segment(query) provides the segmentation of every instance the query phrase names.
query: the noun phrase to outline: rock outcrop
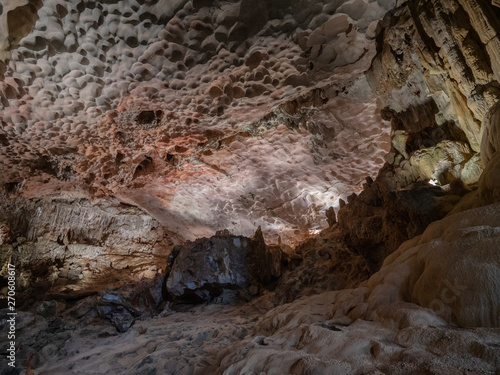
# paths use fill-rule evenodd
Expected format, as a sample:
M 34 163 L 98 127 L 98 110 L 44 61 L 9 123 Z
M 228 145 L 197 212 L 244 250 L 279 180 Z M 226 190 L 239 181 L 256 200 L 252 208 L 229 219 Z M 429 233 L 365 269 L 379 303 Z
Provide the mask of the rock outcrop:
M 492 142 L 495 137 L 495 111 L 488 115 L 490 109 L 500 98 L 496 61 L 499 25 L 495 8 L 487 2 L 470 2 L 455 0 L 410 1 L 397 8 L 387 20 L 387 27 L 380 35 L 379 53 L 367 74 L 367 78 L 382 107 L 382 116 L 391 123 L 391 152 L 385 156 L 387 163 L 380 171 L 375 182 L 365 184 L 363 193 L 349 197 L 349 204 L 339 210 L 339 224 L 352 247 L 368 258 L 375 267 L 404 241 L 422 233 L 429 223 L 443 217 L 454 208 L 462 196 L 476 189 L 485 163 L 496 149 Z M 493 203 L 494 185 L 498 185 L 495 163 L 489 163 L 490 171 L 483 174 L 480 186 L 489 186 L 479 190 L 482 204 Z M 481 147 L 481 135 L 492 132 L 491 140 Z M 461 206 L 470 208 L 478 204 L 470 202 Z M 436 189 L 427 183 L 441 187 Z
M 393 167 L 396 187 L 404 187 L 418 180 L 434 180 L 441 185 L 446 185 L 456 179 L 461 179 L 467 184 L 476 184 L 481 172 L 477 154 L 480 150 L 483 123 L 489 110 L 500 98 L 500 90 L 496 55 L 500 47 L 497 34 L 500 30 L 496 8 L 487 2 L 450 0 L 410 1 L 395 12 L 381 38 L 380 54 L 374 61 L 368 77 L 384 109 L 384 116 L 392 122 L 392 151 L 386 158 Z
M 488 113 L 483 124 L 483 137 L 481 145 L 481 159 L 485 169 L 479 182 L 479 196 L 481 204 L 488 204 L 500 201 L 500 103 L 497 103 Z
M 288 256 L 278 247 L 267 248 L 259 228 L 252 239 L 241 236 L 234 236 L 227 233 L 219 233 L 215 236 L 208 238 L 200 239 L 193 243 L 189 243 L 174 248 L 171 254 L 164 283 L 164 287 L 167 299 L 175 302 L 196 303 L 211 301 L 215 299 L 223 303 L 229 303 L 242 298 L 247 298 L 259 294 L 274 281 L 280 277 L 288 263 Z
M 498 274 L 500 270 L 498 252 L 500 207 L 498 203 L 453 215 L 431 224 L 424 234 L 407 242 L 388 258 L 381 270 L 359 287 L 302 297 L 291 303 L 273 307 L 269 295 L 263 295 L 244 305 L 234 306 L 207 305 L 196 307 L 183 314 L 170 311 L 152 320 L 137 321 L 126 335 L 116 336 L 116 328 L 104 325 L 72 326 L 72 331 L 64 330 L 61 322 L 51 324 L 60 330 L 57 337 L 47 331 L 45 320 L 26 313 L 20 317 L 25 327 L 42 332 L 38 342 L 53 336 L 56 349 L 64 340 L 66 352 L 55 353 L 54 346 L 46 347 L 35 359 L 36 369 L 41 372 L 59 373 L 91 370 L 99 374 L 147 371 L 193 372 L 221 374 L 239 374 L 267 372 L 288 373 L 380 373 L 405 374 L 469 372 L 478 371 L 494 375 L 500 365 L 499 334 Z
M 354 195 L 349 197 L 349 203 L 341 207 L 338 213 L 338 224 L 343 236 L 341 240 L 352 250 L 362 255 L 368 262 L 373 270 L 377 270 L 385 258 L 394 251 L 405 241 L 422 233 L 431 222 L 441 219 L 453 209 L 465 194 L 469 193 L 470 189 L 465 188 L 461 180 L 456 180 L 444 190 L 440 187 L 423 182 L 417 182 L 404 189 L 392 189 L 394 178 L 387 177 L 387 168 L 382 170 L 378 178 L 365 184 L 365 188 L 358 196 Z
M 364 256 L 353 251 L 346 243 L 338 226 L 334 226 L 309 239 L 304 241 L 294 249 L 290 249 L 291 258 L 289 270 L 279 280 L 274 290 L 275 294 L 274 300 L 279 304 L 290 302 L 302 297 L 317 294 L 327 290 L 338 290 L 355 287 L 365 280 L 373 272 L 370 268 L 371 265 Z
M 499 240 L 500 205 L 496 203 L 446 217 L 430 225 L 424 234 L 404 243 L 394 254 L 387 258 L 382 268 L 358 288 L 325 293 L 299 299 L 271 310 L 260 319 L 251 335 L 235 348 L 226 350 L 218 373 L 231 374 L 257 373 L 279 369 L 283 373 L 301 373 L 312 372 L 320 374 L 343 373 L 377 373 L 381 371 L 396 374 L 432 372 L 468 371 L 468 368 L 494 374 L 500 363 L 500 354 L 497 343 L 500 324 L 499 278 L 500 260 L 498 253 Z M 449 322 L 470 329 L 458 329 Z
M 102 200 L 98 202 L 91 202 L 84 197 L 46 197 L 35 199 L 19 198 L 2 207 L 3 217 L 8 223 L 10 231 L 10 240 L 2 242 L 1 255 L 2 265 L 9 262 L 16 265 L 17 293 L 25 291 L 36 298 L 50 297 L 73 298 L 99 292 L 104 285 L 117 287 L 126 282 L 136 282 L 144 278 L 152 278 L 164 271 L 166 259 L 176 239 L 175 235 L 171 236 L 151 217 L 137 208 L 121 204 L 115 200 Z M 29 296 L 24 302 L 29 303 Z
M 472 152 L 479 152 L 481 140 L 480 125 L 488 111 L 500 98 L 498 69 L 496 55 L 499 48 L 497 35 L 499 26 L 495 8 L 487 2 L 450 0 L 410 1 L 395 13 L 391 20 L 391 25 L 385 30 L 381 53 L 374 63 L 371 78 L 378 96 L 390 111 L 394 111 L 393 130 L 400 130 L 410 137 L 415 131 L 445 126 L 459 129 L 465 134 Z M 423 146 L 427 148 L 426 142 L 437 142 L 431 137 L 426 137 L 416 144 L 407 145 L 419 148 Z M 401 155 L 408 161 L 408 157 L 396 149 L 394 154 Z

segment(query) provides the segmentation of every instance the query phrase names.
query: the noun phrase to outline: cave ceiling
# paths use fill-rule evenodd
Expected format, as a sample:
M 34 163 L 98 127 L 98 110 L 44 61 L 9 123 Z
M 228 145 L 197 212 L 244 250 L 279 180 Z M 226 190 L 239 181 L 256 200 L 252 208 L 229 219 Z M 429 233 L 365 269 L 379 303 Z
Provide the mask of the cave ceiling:
M 390 123 L 382 119 L 373 91 L 364 75 L 376 54 L 376 39 L 386 12 L 398 4 L 394 1 L 196 1 L 174 0 L 144 1 L 4 1 L 0 21 L 0 141 L 0 182 L 16 193 L 29 197 L 60 195 L 96 201 L 112 197 L 146 211 L 173 232 L 189 240 L 225 229 L 237 234 L 251 235 L 259 225 L 269 240 L 292 243 L 327 226 L 324 212 L 330 205 L 338 209 L 339 199 L 360 191 L 367 176 L 375 177 L 390 149 Z

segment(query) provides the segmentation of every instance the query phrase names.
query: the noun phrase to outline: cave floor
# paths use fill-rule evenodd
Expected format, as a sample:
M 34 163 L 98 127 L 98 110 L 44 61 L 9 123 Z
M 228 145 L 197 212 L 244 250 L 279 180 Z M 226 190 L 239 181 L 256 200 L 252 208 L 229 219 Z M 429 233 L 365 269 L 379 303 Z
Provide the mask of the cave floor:
M 392 306 L 392 319 L 384 323 L 361 320 L 350 322 L 344 318 L 332 317 L 332 301 L 336 292 L 327 292 L 320 295 L 300 298 L 292 303 L 273 308 L 271 293 L 243 304 L 233 306 L 210 304 L 186 307 L 185 311 L 173 311 L 167 308 L 158 316 L 139 321 L 126 333 L 118 334 L 114 327 L 101 321 L 97 324 L 79 322 L 78 326 L 62 323 L 67 328 L 72 328 L 70 338 L 59 353 L 35 369 L 35 374 L 296 374 L 499 374 L 500 362 L 500 329 L 481 328 L 465 329 L 452 326 L 439 320 L 429 321 L 429 310 L 408 303 Z M 47 342 L 42 351 L 50 351 L 52 336 L 45 335 Z M 37 340 L 42 339 L 39 332 Z

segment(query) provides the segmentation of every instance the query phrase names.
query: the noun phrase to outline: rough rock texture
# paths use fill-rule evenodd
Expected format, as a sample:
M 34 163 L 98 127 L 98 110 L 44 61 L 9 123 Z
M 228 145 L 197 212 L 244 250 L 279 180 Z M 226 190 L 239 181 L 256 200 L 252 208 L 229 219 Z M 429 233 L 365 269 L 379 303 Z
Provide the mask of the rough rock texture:
M 495 375 L 500 365 L 499 288 L 500 259 L 497 251 L 500 239 L 500 205 L 496 203 L 453 215 L 431 224 L 424 234 L 407 242 L 388 258 L 381 270 L 358 288 L 327 292 L 298 299 L 291 303 L 272 308 L 272 295 L 267 294 L 241 306 L 225 306 L 211 305 L 195 308 L 185 312 L 173 312 L 167 308 L 158 318 L 136 322 L 125 335 L 116 336 L 116 329 L 103 322 L 82 326 L 78 322 L 59 324 L 57 347 L 64 347 L 59 351 L 47 346 L 54 333 L 47 330 L 45 320 L 25 312 L 21 318 L 25 328 L 42 332 L 37 341 L 42 348 L 35 361 L 35 370 L 43 374 L 84 374 L 90 371 L 99 374 L 169 373 L 190 374 L 246 374 L 250 373 L 301 374 L 363 373 L 367 374 L 482 373 Z
M 29 313 L 20 314 L 18 322 L 23 339 L 20 343 L 23 347 L 18 353 L 20 363 L 26 363 L 30 350 L 35 351 L 33 369 L 36 374 L 157 374 L 161 373 L 170 374 L 211 374 L 216 372 L 219 365 L 220 355 L 227 346 L 243 339 L 251 329 L 257 319 L 272 306 L 266 299 L 261 298 L 241 306 L 226 306 L 214 305 L 198 306 L 185 313 L 177 313 L 167 310 L 156 318 L 142 321 L 138 320 L 125 334 L 121 334 L 108 322 L 94 317 L 89 313 L 80 318 L 70 309 L 63 311 L 57 319 L 50 322 L 40 316 Z
M 300 299 L 290 304 L 277 307 L 261 318 L 254 331 L 236 352 L 233 347 L 222 361 L 220 373 L 229 374 L 259 373 L 279 370 L 283 373 L 381 373 L 405 374 L 466 372 L 471 370 L 494 374 L 500 363 L 500 352 L 498 344 L 500 320 L 499 285 L 500 259 L 498 252 L 499 240 L 500 206 L 496 204 L 450 216 L 430 225 L 423 235 L 407 242 L 388 258 L 381 269 L 359 288 L 327 293 Z M 447 325 L 446 321 L 456 323 L 463 327 L 497 327 L 486 329 L 479 328 L 464 330 Z
M 233 233 L 250 236 L 260 224 L 267 240 L 293 243 L 326 226 L 323 211 L 354 191 L 359 191 L 364 177 L 376 175 L 390 146 L 388 122 L 381 118 L 374 98 L 362 73 L 368 69 L 376 52 L 376 37 L 381 29 L 379 22 L 395 3 L 391 0 L 367 1 L 259 1 L 212 2 L 179 0 L 102 2 L 48 0 L 41 2 L 9 1 L 0 15 L 0 35 L 16 43 L 3 47 L 0 68 L 0 181 L 16 187 L 42 174 L 46 180 L 79 183 L 97 197 L 113 195 L 124 202 L 142 207 L 165 227 L 189 240 L 212 235 L 218 230 L 228 229 Z M 15 11 L 30 19 L 21 30 L 7 26 Z
M 471 170 L 469 163 L 480 150 L 481 136 L 481 124 L 490 108 L 500 99 L 500 89 L 497 57 L 500 46 L 497 34 L 500 30 L 497 9 L 484 1 L 437 0 L 408 2 L 395 13 L 383 35 L 383 42 L 379 56 L 375 60 L 368 76 L 386 114 L 392 125 L 392 150 L 387 159 L 394 168 L 397 186 L 405 187 L 417 180 L 433 179 L 444 186 L 458 177 L 468 184 L 477 182 L 481 170 Z
M 404 241 L 423 232 L 429 223 L 445 216 L 464 195 L 477 188 L 484 165 L 496 149 L 493 145 L 496 140 L 495 126 L 486 125 L 496 121 L 494 112 L 488 118 L 487 113 L 500 98 L 496 57 L 499 47 L 497 33 L 500 29 L 496 10 L 491 4 L 481 1 L 434 0 L 407 2 L 394 11 L 385 30 L 380 35 L 379 53 L 366 75 L 382 109 L 382 117 L 391 122 L 391 151 L 385 158 L 387 162 L 378 174 L 375 183 L 368 182 L 359 196 L 351 195 L 346 206 L 339 208 L 339 224 L 352 248 L 366 256 L 375 267 Z M 492 203 L 498 171 L 494 163 L 489 163 L 490 172 L 483 174 L 481 186 L 487 186 L 479 194 L 483 204 Z M 492 145 L 480 146 L 483 133 L 492 132 Z M 445 193 L 434 188 L 426 183 L 440 186 Z M 470 200 L 467 207 L 478 206 Z M 480 147 L 484 160 L 481 164 Z
M 0 37 L 0 60 L 3 61 L 9 57 L 9 52 L 17 47 L 20 41 L 31 32 L 38 18 L 38 10 L 42 7 L 43 3 L 42 0 L 6 0 L 2 2 L 0 10 L 0 16 L 2 16 L 2 34 Z M 0 71 L 4 72 L 6 68 L 3 62 L 0 66 Z
M 498 345 L 500 321 L 500 257 L 498 253 L 500 242 L 500 207 L 499 202 L 484 206 L 476 200 L 477 207 L 452 214 L 429 225 L 423 234 L 403 243 L 397 251 L 387 257 L 381 269 L 358 287 L 299 299 L 288 305 L 279 306 L 265 315 L 256 326 L 254 332 L 241 343 L 239 350 L 229 349 L 222 360 L 219 373 L 230 374 L 258 373 L 278 370 L 285 373 L 390 373 L 394 374 L 447 373 L 476 371 L 497 374 L 500 362 L 500 351 Z M 495 154 L 493 145 L 497 143 L 495 118 L 499 108 L 494 107 L 487 116 L 483 148 Z M 486 172 L 491 163 L 495 163 L 495 158 L 487 159 Z M 468 328 L 459 330 L 449 323 Z M 473 192 L 462 199 L 469 202 Z M 487 329 L 470 327 L 492 327 Z
M 154 282 L 137 282 L 132 285 L 126 285 L 111 291 L 103 291 L 97 295 L 78 300 L 71 298 L 65 301 L 48 300 L 41 303 L 35 301 L 35 308 L 32 312 L 20 311 L 16 318 L 17 364 L 25 364 L 31 352 L 35 355 L 33 365 L 34 369 L 41 364 L 51 360 L 57 353 L 69 353 L 64 348 L 70 339 L 82 339 L 87 342 L 97 341 L 115 336 L 131 329 L 135 322 L 150 318 L 158 313 L 159 303 L 162 299 L 161 289 L 162 279 L 158 276 Z M 9 309 L 0 309 L 0 331 L 8 328 L 7 320 Z M 2 362 L 2 374 L 8 373 L 9 367 Z M 77 346 L 72 353 L 78 352 Z
M 196 303 L 210 301 L 216 298 L 225 303 L 238 298 L 239 293 L 245 293 L 247 297 L 258 294 L 261 290 L 281 276 L 284 268 L 289 261 L 279 247 L 266 247 L 260 228 L 252 239 L 241 236 L 235 236 L 221 233 L 213 237 L 198 240 L 194 243 L 189 243 L 174 248 L 171 256 L 172 260 L 168 266 L 165 281 L 165 290 L 169 300 Z
M 10 240 L 2 242 L 0 256 L 2 266 L 9 262 L 16 265 L 17 293 L 27 290 L 39 299 L 46 293 L 66 298 L 70 298 L 100 291 L 105 284 L 107 287 L 118 286 L 126 282 L 136 282 L 143 278 L 153 278 L 164 270 L 167 257 L 177 237 L 171 236 L 151 217 L 139 209 L 121 204 L 115 200 L 102 200 L 98 202 L 90 202 L 85 196 L 76 197 L 74 193 L 66 198 L 46 196 L 35 199 L 21 198 L 12 200 L 9 205 L 2 207 L 3 217 L 8 223 Z
M 365 258 L 373 269 L 378 269 L 386 257 L 398 248 L 401 243 L 422 233 L 430 223 L 443 217 L 452 210 L 464 195 L 470 192 L 459 180 L 455 181 L 444 190 L 440 187 L 435 186 L 422 182 L 415 183 L 402 190 L 391 189 L 393 178 L 383 178 L 387 169 L 383 169 L 376 181 L 370 181 L 365 184 L 365 189 L 358 195 L 349 196 L 349 203 L 340 209 L 338 215 L 339 227 L 343 235 L 342 241 Z
M 295 248 L 288 251 L 291 255 L 289 270 L 279 279 L 275 291 L 275 301 L 280 304 L 292 301 L 302 296 L 313 295 L 329 290 L 338 290 L 355 287 L 371 275 L 370 264 L 365 257 L 352 251 L 346 244 L 343 238 L 341 230 L 336 225 L 309 239 L 304 241 Z
M 2 271 L 9 260 L 18 265 L 19 285 L 32 294 L 26 311 L 19 311 L 17 372 L 23 371 L 30 352 L 36 352 L 32 367 L 40 373 L 157 374 L 274 374 L 423 374 L 497 374 L 500 367 L 500 285 L 499 126 L 498 116 L 500 47 L 498 2 L 456 0 L 240 1 L 172 0 L 103 2 L 46 0 L 42 1 L 5 1 L 0 8 L 0 180 L 4 189 L 0 230 Z M 169 252 L 175 243 L 212 234 L 223 227 L 238 235 L 201 240 Z M 279 245 L 265 247 L 263 238 L 246 239 L 258 226 Z M 166 302 L 169 293 L 181 302 L 208 300 L 223 303 L 193 306 Z M 316 233 L 328 222 L 329 228 L 290 252 L 288 244 Z M 233 287 L 255 296 L 246 303 L 236 298 Z M 7 333 L 6 309 L 0 312 L 0 336 Z M 359 285 L 391 251 L 379 271 Z M 288 270 L 278 269 L 287 252 Z
M 482 205 L 500 201 L 500 103 L 497 103 L 488 113 L 483 124 L 484 129 L 481 147 L 481 159 L 485 169 L 481 177 L 479 184 L 479 197 Z

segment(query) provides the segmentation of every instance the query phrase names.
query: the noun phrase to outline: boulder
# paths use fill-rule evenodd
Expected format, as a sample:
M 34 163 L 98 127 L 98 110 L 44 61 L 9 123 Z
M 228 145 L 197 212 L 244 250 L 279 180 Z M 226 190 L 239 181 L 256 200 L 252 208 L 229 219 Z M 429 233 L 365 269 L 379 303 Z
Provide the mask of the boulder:
M 208 301 L 220 296 L 222 300 L 227 300 L 224 295 L 235 295 L 233 291 L 240 291 L 246 294 L 255 295 L 281 275 L 283 264 L 287 262 L 279 247 L 268 248 L 265 244 L 260 227 L 253 238 L 231 235 L 226 232 L 219 232 L 211 238 L 204 238 L 175 247 L 168 264 L 164 285 L 167 299 L 180 302 L 197 303 Z
M 156 314 L 159 310 L 163 302 L 161 290 L 162 279 L 158 275 L 154 280 L 144 279 L 137 283 L 133 284 L 126 284 L 117 289 L 102 292 L 97 301 L 97 311 L 100 317 L 109 320 L 119 333 L 128 331 L 138 317 L 150 317 Z

